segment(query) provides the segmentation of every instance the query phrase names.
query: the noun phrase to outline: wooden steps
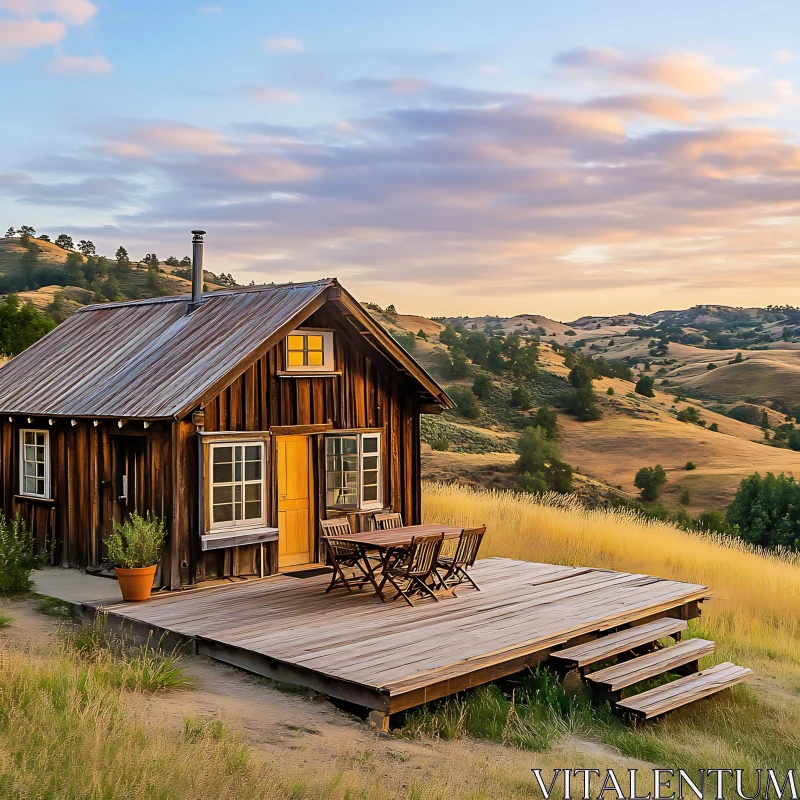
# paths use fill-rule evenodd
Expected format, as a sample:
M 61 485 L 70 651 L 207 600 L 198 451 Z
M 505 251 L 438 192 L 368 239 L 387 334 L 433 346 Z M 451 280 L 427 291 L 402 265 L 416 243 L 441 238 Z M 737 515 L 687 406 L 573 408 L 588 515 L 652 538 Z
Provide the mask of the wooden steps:
M 695 672 L 699 670 L 699 659 L 713 653 L 715 645 L 713 641 L 701 639 L 691 639 L 606 668 L 586 675 L 586 681 L 603 689 L 607 692 L 620 696 L 623 690 L 640 682 L 680 668 L 693 667 Z
M 738 666 L 730 662 L 724 662 L 701 672 L 680 679 L 617 702 L 617 708 L 642 719 L 650 719 L 687 704 L 709 696 L 747 680 L 753 674 L 750 669 Z
M 661 638 L 671 636 L 677 639 L 688 626 L 687 621 L 667 617 L 611 634 L 586 643 L 551 653 L 551 657 L 567 667 L 581 669 L 590 665 L 634 650 L 639 647 L 652 645 Z

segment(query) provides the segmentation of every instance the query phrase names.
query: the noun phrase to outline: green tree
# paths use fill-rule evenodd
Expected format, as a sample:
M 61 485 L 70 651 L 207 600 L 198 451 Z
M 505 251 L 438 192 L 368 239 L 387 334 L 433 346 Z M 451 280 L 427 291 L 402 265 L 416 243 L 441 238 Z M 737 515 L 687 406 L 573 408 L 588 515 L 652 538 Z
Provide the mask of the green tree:
M 82 256 L 76 252 L 72 251 L 68 253 L 65 266 L 65 274 L 66 278 L 71 285 L 84 286 L 86 282 L 86 278 L 83 270 L 84 260 Z
M 439 341 L 449 347 L 459 343 L 459 336 L 452 327 L 448 326 L 440 332 Z
M 34 289 L 39 288 L 35 278 L 38 261 L 39 248 L 31 238 L 30 236 L 24 236 L 21 240 L 25 249 L 21 262 L 23 278 L 28 289 Z
M 520 408 L 522 410 L 527 410 L 531 408 L 532 404 L 531 398 L 529 392 L 523 387 L 517 386 L 512 389 L 509 402 L 512 407 Z
M 516 464 L 517 470 L 521 473 L 527 472 L 532 474 L 542 473 L 547 464 L 554 460 L 558 460 L 559 452 L 557 444 L 548 438 L 545 430 L 536 426 L 530 426 L 523 430 L 517 446 L 518 458 Z
M 86 257 L 92 256 L 96 255 L 96 249 L 94 243 L 90 240 L 80 240 L 78 247 L 79 252 Z
M 413 352 L 416 348 L 416 337 L 411 332 L 403 332 L 399 333 L 393 333 L 392 336 L 407 352 Z
M 394 304 L 390 304 L 390 305 L 386 307 L 385 312 L 386 314 L 391 315 L 396 315 L 397 313 L 396 309 Z
M 789 448 L 795 451 L 800 451 L 800 428 L 794 428 L 789 432 L 787 440 L 787 444 Z
M 597 399 L 593 389 L 590 387 L 588 388 L 575 389 L 566 396 L 565 401 L 565 407 L 567 411 L 581 421 L 593 421 L 602 418 L 602 411 L 597 404 Z
M 9 227 L 6 232 L 4 236 L 4 238 L 12 238 L 16 236 L 16 231 L 13 227 Z
M 549 440 L 554 440 L 558 438 L 558 418 L 556 412 L 546 406 L 541 406 L 531 418 L 531 423 L 535 426 L 542 428 Z
M 55 245 L 63 249 L 68 250 L 74 250 L 74 243 L 72 237 L 66 234 L 60 234 L 55 240 Z
M 117 264 L 118 271 L 122 273 L 129 272 L 131 269 L 131 264 L 128 252 L 123 246 L 120 246 L 115 253 L 115 257 Z
M 706 421 L 700 417 L 698 410 L 695 407 L 689 406 L 687 408 L 683 409 L 677 413 L 676 418 L 678 421 L 705 426 Z
M 653 501 L 657 499 L 661 488 L 666 481 L 666 473 L 661 465 L 658 464 L 653 467 L 643 467 L 637 471 L 634 481 L 634 486 L 640 490 L 640 494 L 643 500 L 649 501 Z
M 709 362 L 706 369 L 708 372 L 717 368 L 716 364 L 712 362 Z
M 585 363 L 577 363 L 569 372 L 568 379 L 574 388 L 578 389 L 591 389 L 593 376 L 590 368 Z
M 466 418 L 470 419 L 474 419 L 480 416 L 480 408 L 473 393 L 470 388 L 463 386 L 452 386 L 446 391 L 454 402 L 459 413 Z
M 648 397 L 654 397 L 655 395 L 653 387 L 654 385 L 654 379 L 650 376 L 642 376 L 635 385 L 635 393 Z
M 770 548 L 780 546 L 800 551 L 800 488 L 793 477 L 782 474 L 776 476 L 770 472 L 763 477 L 757 473 L 749 476 L 742 481 L 726 513 L 726 522 L 737 529 L 744 540 L 752 544 Z
M 21 239 L 25 241 L 34 237 L 36 232 L 32 226 L 24 225 L 18 229 L 18 233 Z
M 175 256 L 171 256 L 166 259 L 164 263 L 169 266 L 176 267 L 180 267 L 180 262 Z
M 73 308 L 64 291 L 59 291 L 55 293 L 53 301 L 47 306 L 46 313 L 56 324 L 60 324 L 72 314 Z
M 54 321 L 29 303 L 22 303 L 16 294 L 8 294 L 0 303 L 0 353 L 10 358 L 21 352 L 55 327 Z
M 480 373 L 475 379 L 472 386 L 472 390 L 475 395 L 481 399 L 486 400 L 491 394 L 493 390 L 493 384 L 491 379 L 486 373 Z
M 608 387 L 607 392 L 606 392 L 608 396 L 613 396 L 615 395 L 615 391 L 614 387 L 610 387 L 612 386 Z
M 102 286 L 102 292 L 106 299 L 110 301 L 115 301 L 121 299 L 121 290 L 119 282 L 113 275 L 107 277 Z
M 423 329 L 420 329 L 416 335 L 419 339 L 427 340 L 428 336 L 427 335 Z

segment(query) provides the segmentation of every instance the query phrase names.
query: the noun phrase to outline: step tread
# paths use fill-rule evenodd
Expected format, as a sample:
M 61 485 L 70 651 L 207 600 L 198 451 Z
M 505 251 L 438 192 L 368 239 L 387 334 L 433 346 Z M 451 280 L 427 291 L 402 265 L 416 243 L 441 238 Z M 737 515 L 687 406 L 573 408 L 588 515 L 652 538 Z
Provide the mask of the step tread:
M 715 645 L 713 641 L 702 639 L 690 639 L 662 649 L 586 675 L 585 680 L 602 686 L 610 691 L 617 691 L 647 679 L 668 672 L 672 669 L 690 663 L 714 652 Z
M 729 662 L 725 662 L 708 669 L 617 702 L 617 708 L 629 710 L 646 719 L 654 717 L 736 685 L 752 676 L 752 670 Z
M 636 647 L 654 642 L 663 637 L 673 635 L 688 629 L 687 621 L 671 618 L 663 618 L 611 634 L 586 643 L 552 653 L 551 657 L 569 662 L 576 667 L 582 667 L 628 651 Z

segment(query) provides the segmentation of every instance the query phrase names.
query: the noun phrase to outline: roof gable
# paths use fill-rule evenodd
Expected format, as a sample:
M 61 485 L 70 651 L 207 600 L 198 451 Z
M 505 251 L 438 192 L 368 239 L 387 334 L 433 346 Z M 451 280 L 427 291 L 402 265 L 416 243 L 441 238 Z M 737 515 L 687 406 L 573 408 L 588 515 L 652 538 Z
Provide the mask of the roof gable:
M 182 416 L 211 391 L 228 383 L 245 367 L 328 299 L 329 289 L 342 293 L 334 280 L 206 294 L 202 305 L 187 315 L 189 297 L 90 306 L 78 312 L 0 369 L 0 412 L 56 416 L 134 418 L 165 418 Z M 377 325 L 389 356 L 421 383 L 437 403 L 450 404 L 445 392 Z

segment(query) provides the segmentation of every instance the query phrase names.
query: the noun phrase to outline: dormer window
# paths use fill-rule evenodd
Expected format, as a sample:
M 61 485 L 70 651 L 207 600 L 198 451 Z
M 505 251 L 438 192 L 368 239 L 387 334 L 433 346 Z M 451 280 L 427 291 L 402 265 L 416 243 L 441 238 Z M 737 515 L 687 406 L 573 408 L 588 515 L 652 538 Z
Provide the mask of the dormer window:
M 331 372 L 335 370 L 333 344 L 333 332 L 315 329 L 299 329 L 290 333 L 286 338 L 285 357 L 287 371 L 300 373 Z

